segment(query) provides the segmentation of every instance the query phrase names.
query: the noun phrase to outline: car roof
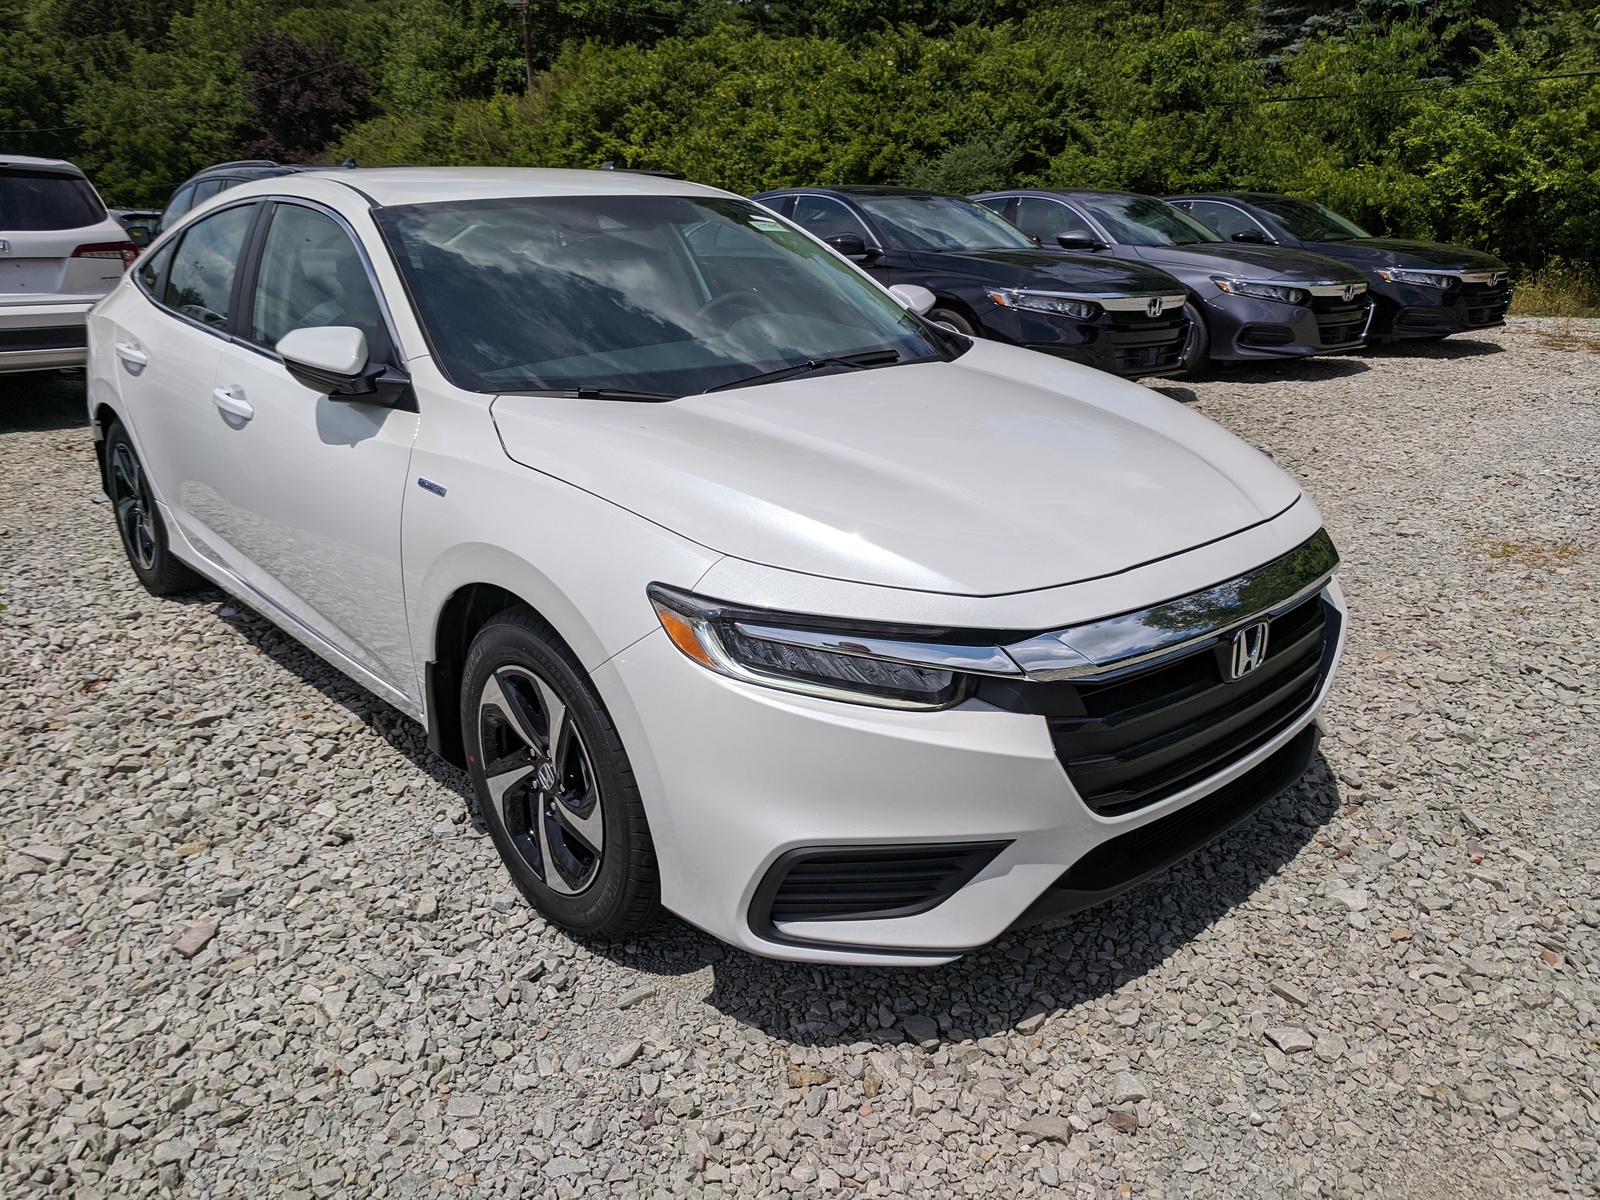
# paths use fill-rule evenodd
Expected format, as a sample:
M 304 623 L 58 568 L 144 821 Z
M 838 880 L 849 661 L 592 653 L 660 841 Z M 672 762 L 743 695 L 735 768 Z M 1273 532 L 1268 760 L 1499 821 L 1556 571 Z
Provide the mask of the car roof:
M 1158 198 L 1149 194 L 1107 189 L 1021 187 L 994 189 L 977 195 L 984 196 L 1028 196 L 1074 198 L 1085 198 L 1108 197 L 1143 199 Z
M 343 184 L 381 207 L 458 200 L 603 195 L 699 196 L 730 198 L 729 192 L 692 182 L 617 170 L 457 167 L 374 167 L 310 171 L 297 177 L 254 180 L 229 194 L 245 196 L 257 189 L 292 192 L 299 187 L 315 188 L 328 183 Z
M 78 166 L 65 160 L 54 158 L 43 158 L 21 155 L 5 154 L 0 156 L 0 167 L 16 167 L 43 170 L 87 178 L 84 173 Z
M 1199 192 L 1176 194 L 1170 199 L 1211 200 L 1251 202 L 1261 200 L 1294 199 L 1283 194 L 1239 191 L 1233 192 L 1217 191 L 1219 192 Z
M 758 195 L 805 194 L 829 194 L 850 197 L 896 197 L 965 199 L 953 194 L 914 188 L 883 185 L 825 185 L 821 186 L 799 186 L 768 190 Z

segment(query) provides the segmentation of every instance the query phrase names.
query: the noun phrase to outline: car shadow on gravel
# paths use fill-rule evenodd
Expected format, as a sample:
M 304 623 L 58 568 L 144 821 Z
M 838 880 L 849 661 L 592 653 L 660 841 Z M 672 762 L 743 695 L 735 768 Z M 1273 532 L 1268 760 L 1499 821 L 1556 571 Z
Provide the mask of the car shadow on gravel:
M 1361 375 L 1372 368 L 1358 357 L 1341 355 L 1336 357 L 1316 357 L 1262 362 L 1214 364 L 1208 377 L 1218 382 L 1248 385 L 1274 385 L 1289 382 L 1319 383 Z
M 1453 337 L 1436 341 L 1418 341 L 1410 340 L 1368 346 L 1363 353 L 1371 358 L 1409 360 L 1461 360 L 1503 353 L 1505 348 L 1498 343 Z
M 1301 781 L 1239 828 L 1163 874 L 1103 906 L 1045 926 L 1011 933 L 953 963 L 938 968 L 842 967 L 768 960 L 727 948 L 670 916 L 622 946 L 589 941 L 589 949 L 632 969 L 674 976 L 712 964 L 713 982 L 704 1001 L 734 1021 L 800 1045 L 821 1046 L 910 1041 L 950 1043 L 1006 1033 L 1031 1014 L 1072 1009 L 1105 996 L 1127 982 L 1154 970 L 1245 901 L 1302 851 L 1336 812 L 1341 799 L 1330 770 L 1320 754 Z

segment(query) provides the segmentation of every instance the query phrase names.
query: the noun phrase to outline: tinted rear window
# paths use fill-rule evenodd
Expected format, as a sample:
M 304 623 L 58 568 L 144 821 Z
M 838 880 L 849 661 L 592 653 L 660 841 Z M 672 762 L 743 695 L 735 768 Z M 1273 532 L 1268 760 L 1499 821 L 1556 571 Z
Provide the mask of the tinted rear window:
M 57 173 L 0 168 L 0 230 L 23 231 L 39 231 L 73 229 L 97 224 L 106 218 L 106 211 L 86 179 Z

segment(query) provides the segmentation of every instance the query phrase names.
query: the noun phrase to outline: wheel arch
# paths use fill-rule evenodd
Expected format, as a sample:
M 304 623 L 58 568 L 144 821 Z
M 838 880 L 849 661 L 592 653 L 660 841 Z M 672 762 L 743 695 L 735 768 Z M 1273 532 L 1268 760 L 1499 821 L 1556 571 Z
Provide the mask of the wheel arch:
M 106 468 L 105 449 L 108 430 L 112 423 L 123 422 L 120 413 L 106 400 L 99 400 L 93 404 L 90 416 L 93 445 L 103 490 L 106 482 Z
M 460 723 L 456 718 L 460 706 L 462 668 L 475 636 L 493 617 L 513 607 L 525 608 L 554 629 L 554 625 L 533 604 L 513 590 L 495 583 L 473 582 L 459 587 L 446 598 L 435 619 L 432 657 L 424 666 L 424 683 L 429 748 L 450 763 L 465 770 L 467 764 Z

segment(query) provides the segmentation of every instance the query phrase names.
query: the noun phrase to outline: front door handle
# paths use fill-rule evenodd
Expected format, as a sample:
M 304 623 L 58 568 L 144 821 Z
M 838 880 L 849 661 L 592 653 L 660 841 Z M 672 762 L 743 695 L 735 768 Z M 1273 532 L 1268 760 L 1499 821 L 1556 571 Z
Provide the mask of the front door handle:
M 221 411 L 245 420 L 251 419 L 254 414 L 253 406 L 241 396 L 235 394 L 235 389 L 220 387 L 213 390 L 212 397 L 214 403 Z

